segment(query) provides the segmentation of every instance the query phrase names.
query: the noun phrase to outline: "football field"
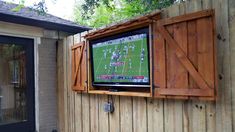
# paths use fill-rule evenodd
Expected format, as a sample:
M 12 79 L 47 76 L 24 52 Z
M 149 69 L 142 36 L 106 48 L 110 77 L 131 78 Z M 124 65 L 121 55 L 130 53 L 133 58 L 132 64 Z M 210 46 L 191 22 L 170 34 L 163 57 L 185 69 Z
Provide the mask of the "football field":
M 148 70 L 148 56 L 147 41 L 146 37 L 144 38 L 127 42 L 123 42 L 116 44 L 111 44 L 102 46 L 93 47 L 93 56 L 94 76 L 94 81 L 96 82 L 147 82 L 148 80 L 149 75 Z M 137 78 L 142 78 L 142 81 L 137 80 L 141 80 Z

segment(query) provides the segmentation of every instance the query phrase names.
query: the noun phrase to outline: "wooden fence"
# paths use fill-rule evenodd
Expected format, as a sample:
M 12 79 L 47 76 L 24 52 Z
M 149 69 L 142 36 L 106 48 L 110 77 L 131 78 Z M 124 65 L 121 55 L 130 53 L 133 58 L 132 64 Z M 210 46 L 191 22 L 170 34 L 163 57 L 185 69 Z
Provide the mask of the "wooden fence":
M 61 132 L 217 132 L 230 132 L 235 131 L 235 23 L 235 0 L 190 0 L 185 3 L 174 5 L 162 11 L 163 18 L 171 17 L 206 9 L 215 9 L 217 41 L 217 63 L 219 83 L 218 96 L 217 101 L 182 100 L 166 99 L 157 99 L 137 97 L 110 96 L 104 95 L 92 95 L 84 93 L 77 93 L 72 91 L 71 84 L 71 46 L 79 42 L 84 38 L 80 37 L 86 33 L 71 36 L 61 41 L 58 47 L 58 95 L 59 127 Z M 115 105 L 115 112 L 111 114 L 105 113 L 103 109 L 103 104 L 109 100 L 113 100 Z

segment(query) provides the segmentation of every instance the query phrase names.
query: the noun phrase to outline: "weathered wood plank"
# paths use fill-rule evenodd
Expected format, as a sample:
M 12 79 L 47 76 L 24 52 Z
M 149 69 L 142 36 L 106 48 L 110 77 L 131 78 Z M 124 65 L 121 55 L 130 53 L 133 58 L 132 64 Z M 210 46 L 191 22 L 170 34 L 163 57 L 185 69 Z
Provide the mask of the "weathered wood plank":
M 219 81 L 218 94 L 218 99 L 216 103 L 216 131 L 222 131 L 226 130 L 227 132 L 231 132 L 232 130 L 232 115 L 231 111 L 232 109 L 231 105 L 232 101 L 231 86 L 231 66 L 230 57 L 231 59 L 230 50 L 229 38 L 228 11 L 228 0 L 213 0 L 212 3 L 213 8 L 215 8 L 216 29 L 217 41 L 217 59 L 218 73 L 220 77 Z
M 72 58 L 71 49 L 70 51 L 71 45 L 72 47 L 74 43 L 73 39 L 74 40 L 73 36 L 69 36 L 67 39 L 67 48 L 66 46 L 67 52 L 67 59 L 66 57 L 67 65 L 67 80 L 68 84 L 67 82 L 68 96 L 69 100 L 68 105 L 69 109 L 68 107 L 69 114 L 68 118 L 69 120 L 69 132 L 71 132 L 75 131 L 74 120 L 75 117 L 74 116 L 75 112 L 74 114 L 74 109 L 75 101 L 74 103 L 75 99 L 74 101 L 75 97 L 74 99 L 75 94 L 72 90 L 71 71 L 72 73 L 71 69 L 72 65 L 71 64 L 71 56 Z
M 89 126 L 90 122 L 90 110 L 89 112 L 90 106 L 90 95 L 85 93 L 86 94 L 82 94 L 82 98 L 81 101 L 82 99 L 82 104 L 81 109 L 82 107 L 82 131 L 85 132 L 90 132 L 90 124 Z
M 147 101 L 147 112 L 148 126 L 147 124 L 148 130 L 146 131 L 151 132 L 164 132 L 164 112 L 163 99 L 150 99 L 150 97 Z
M 99 132 L 108 132 L 109 130 L 109 114 L 104 111 L 104 104 L 108 102 L 108 96 L 106 95 L 99 95 Z
M 133 123 L 132 125 L 133 119 L 133 115 L 132 98 L 130 97 L 120 97 L 120 123 L 121 132 L 133 132 Z
M 183 128 L 184 132 L 191 132 L 192 124 L 191 126 L 192 122 L 191 124 L 192 119 L 190 118 L 192 118 L 191 114 L 192 116 L 192 111 L 191 102 L 192 104 L 191 100 L 186 100 L 185 102 L 184 100 L 183 107 Z
M 199 106 L 201 106 L 201 108 L 205 108 L 205 104 L 204 103 L 197 100 L 194 100 L 187 103 L 189 104 L 185 105 L 185 106 L 189 107 L 187 108 L 186 109 L 192 112 L 187 113 L 190 115 L 187 115 L 189 120 L 189 126 L 190 126 L 188 130 L 191 131 L 195 131 L 195 132 L 200 130 L 201 132 L 206 131 L 206 126 L 202 123 L 205 123 L 206 118 L 204 117 L 206 116 L 205 109 L 198 110 L 200 109 Z M 200 0 L 192 0 L 194 1 L 187 2 L 186 5 L 186 13 L 189 13 L 198 11 L 202 10 L 202 1 Z M 192 24 L 196 27 L 189 27 L 191 33 L 193 29 L 191 28 L 195 28 L 196 33 L 195 36 L 192 36 L 189 38 L 193 40 L 188 42 L 193 42 L 194 45 L 190 48 L 194 48 L 198 49 L 197 35 L 197 27 L 196 23 L 194 23 Z M 190 55 L 189 58 L 193 60 L 192 62 L 196 67 L 198 70 L 198 57 L 194 57 Z M 195 85 L 193 81 L 190 81 L 190 87 L 194 87 Z M 196 52 L 191 55 L 196 54 L 197 54 L 197 49 Z M 189 23 L 191 24 L 190 21 Z M 186 113 L 185 111 L 184 113 Z M 197 115 L 199 116 L 196 116 Z
M 146 103 L 147 99 L 146 98 L 138 97 L 133 97 L 133 131 L 136 132 L 143 132 L 147 131 L 147 122 L 148 124 L 147 115 L 147 101 Z
M 90 106 L 91 108 L 90 101 L 90 95 L 85 93 L 83 93 L 82 96 L 82 128 L 83 132 L 90 132 L 90 118 L 91 120 L 90 115 Z M 85 37 L 82 37 L 88 33 L 87 31 L 84 32 L 82 32 L 81 35 L 81 42 L 86 40 L 83 38 Z M 82 75 L 81 81 L 84 82 L 86 80 L 86 76 L 84 77 L 82 73 L 81 77 Z M 83 67 L 82 69 L 81 67 L 81 71 L 86 70 L 87 70 L 87 69 Z M 84 85 L 85 85 L 87 84 L 81 83 Z M 85 63 L 83 60 L 82 63 Z M 87 64 L 82 64 L 85 65 Z
M 75 104 L 74 109 L 75 113 L 74 117 L 75 115 L 75 121 L 74 123 L 75 127 L 75 131 L 78 132 L 82 132 L 82 121 L 83 123 L 82 116 L 82 98 L 81 93 L 76 93 L 75 98 Z
M 110 127 L 109 131 L 112 132 L 120 132 L 120 97 L 118 96 L 112 96 L 112 94 L 109 98 L 109 102 L 113 102 L 114 104 L 114 110 L 115 108 L 114 112 L 109 115 L 109 123 Z
M 229 33 L 230 37 L 229 38 L 230 48 L 231 58 L 230 56 L 231 60 L 230 58 L 231 64 L 231 81 L 232 97 L 232 108 L 233 114 L 232 112 L 233 116 L 233 130 L 235 127 L 235 120 L 234 122 L 235 116 L 235 111 L 234 113 L 235 109 L 235 58 L 234 60 L 235 54 L 235 27 L 234 22 L 235 24 L 235 1 L 233 0 L 229 0 L 228 3 L 229 1 L 228 5 L 229 9 Z
M 99 132 L 99 100 L 98 95 L 90 95 L 90 128 L 91 132 Z
M 62 53 L 61 54 L 57 54 L 57 70 L 58 88 L 57 92 L 58 90 L 58 115 L 59 131 L 61 132 L 65 132 L 65 119 L 66 117 L 64 105 L 65 104 L 64 89 L 65 88 L 64 85 L 64 73 L 65 75 L 64 70 L 64 65 L 63 61 L 64 61 L 63 57 L 64 57 L 63 51 L 64 41 L 62 40 L 59 41 L 58 50 L 57 48 L 58 53 Z
M 178 132 L 182 132 L 183 130 L 183 122 L 182 118 L 183 120 L 182 106 L 182 102 L 183 101 L 179 100 L 166 99 L 164 103 L 164 124 L 165 132 L 173 132 L 171 131 Z
M 76 95 L 75 93 L 75 107 L 74 105 L 75 109 L 74 107 L 75 111 L 75 116 L 74 114 L 75 118 L 75 124 L 74 122 L 75 126 L 75 131 L 78 132 L 82 132 L 82 121 L 83 123 L 82 116 L 82 97 L 81 93 L 77 93 Z M 81 34 L 78 34 L 74 35 L 74 44 L 79 43 L 81 40 Z
M 202 2 L 202 6 L 203 10 L 213 9 L 212 8 L 212 0 L 203 0 Z
M 69 108 L 68 102 L 69 98 L 68 97 L 67 81 L 67 61 L 66 63 L 67 57 L 67 39 L 66 37 L 63 41 L 63 65 L 64 66 L 63 69 L 64 74 L 63 75 L 63 82 L 64 98 L 64 106 L 65 112 L 64 110 L 65 118 L 64 120 L 65 124 L 65 129 L 64 127 L 65 132 L 68 132 L 69 127 L 68 120 L 69 122 L 68 115 L 68 106 Z
M 191 106 L 189 107 L 192 107 L 192 114 L 191 118 L 192 118 L 191 124 L 192 122 L 192 126 L 191 128 L 192 132 L 205 132 L 206 130 L 206 113 L 205 106 L 206 108 L 205 102 L 201 101 L 203 102 L 198 101 L 197 102 L 193 102 Z

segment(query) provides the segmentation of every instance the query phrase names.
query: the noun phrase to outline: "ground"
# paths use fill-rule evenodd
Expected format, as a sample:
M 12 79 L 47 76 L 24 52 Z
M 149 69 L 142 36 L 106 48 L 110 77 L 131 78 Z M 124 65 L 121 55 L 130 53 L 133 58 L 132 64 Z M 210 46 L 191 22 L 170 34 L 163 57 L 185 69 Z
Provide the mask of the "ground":
M 147 40 L 146 35 L 143 34 L 139 35 L 135 35 L 119 39 L 114 40 L 107 42 L 108 41 L 94 45 L 93 46 L 93 52 L 94 72 L 94 81 L 97 82 L 148 82 L 149 80 L 149 70 L 148 66 L 149 64 L 148 55 Z

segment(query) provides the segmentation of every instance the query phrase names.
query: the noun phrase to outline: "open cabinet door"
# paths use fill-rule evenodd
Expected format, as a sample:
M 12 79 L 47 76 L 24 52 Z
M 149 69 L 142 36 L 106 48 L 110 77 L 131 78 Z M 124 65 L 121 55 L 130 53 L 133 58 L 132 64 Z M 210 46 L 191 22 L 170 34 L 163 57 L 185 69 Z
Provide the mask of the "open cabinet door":
M 75 91 L 82 91 L 87 92 L 87 62 L 86 47 L 86 43 L 83 41 L 79 43 L 72 46 L 72 89 Z
M 175 17 L 161 20 L 155 23 L 154 24 L 154 31 L 156 35 L 154 39 L 153 49 L 154 55 L 154 77 L 155 97 L 172 98 L 180 98 L 187 99 L 190 97 L 199 97 L 205 99 L 215 99 L 217 83 L 216 60 L 215 37 L 214 12 L 212 9 Z

